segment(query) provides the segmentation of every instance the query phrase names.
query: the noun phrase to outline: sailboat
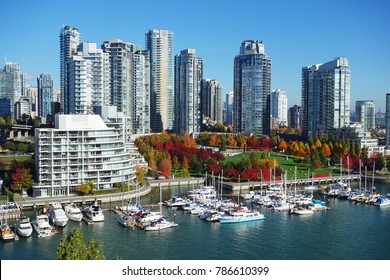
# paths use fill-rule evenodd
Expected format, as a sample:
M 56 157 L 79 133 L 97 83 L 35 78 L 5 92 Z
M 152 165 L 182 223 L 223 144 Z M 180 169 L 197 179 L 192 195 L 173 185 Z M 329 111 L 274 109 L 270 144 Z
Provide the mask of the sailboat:
M 178 226 L 179 225 L 175 223 L 167 220 L 165 217 L 161 217 L 156 221 L 154 221 L 147 225 L 143 228 L 146 231 L 158 231 L 169 228 Z M 162 213 L 162 204 L 163 204 L 161 200 L 162 196 L 162 189 L 160 185 L 160 203 L 159 201 L 160 209 L 160 213 Z

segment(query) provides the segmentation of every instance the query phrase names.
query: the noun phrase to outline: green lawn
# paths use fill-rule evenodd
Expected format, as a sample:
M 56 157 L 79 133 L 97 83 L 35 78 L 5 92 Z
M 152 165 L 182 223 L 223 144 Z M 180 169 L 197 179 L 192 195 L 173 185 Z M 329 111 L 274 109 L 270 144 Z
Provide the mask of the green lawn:
M 314 169 L 313 171 L 311 164 L 303 163 L 304 162 L 298 163 L 294 161 L 293 157 L 289 156 L 286 160 L 286 155 L 273 152 L 253 152 L 257 160 L 265 153 L 266 157 L 271 160 L 275 159 L 278 163 L 282 170 L 287 171 L 288 179 L 293 179 L 295 176 L 295 166 L 297 167 L 297 171 L 296 178 L 306 178 L 309 176 L 308 172 L 316 174 L 326 174 L 330 173 L 335 174 L 339 174 L 339 167 L 335 167 Z M 226 157 L 222 164 L 225 165 L 229 163 L 233 163 L 235 164 L 239 162 L 244 158 L 249 158 L 253 151 L 249 151 L 238 155 Z
M 0 156 L 0 160 L 5 164 L 11 164 L 15 159 L 18 162 L 29 161 L 33 161 L 33 156 L 31 155 L 21 155 L 19 156 Z

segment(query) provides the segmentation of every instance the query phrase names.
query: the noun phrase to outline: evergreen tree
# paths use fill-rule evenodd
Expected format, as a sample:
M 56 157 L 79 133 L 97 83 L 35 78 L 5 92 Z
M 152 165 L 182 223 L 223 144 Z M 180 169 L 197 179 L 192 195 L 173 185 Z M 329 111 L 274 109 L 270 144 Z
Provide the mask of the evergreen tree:
M 83 240 L 83 236 L 79 228 L 74 228 L 70 231 L 69 235 L 65 235 L 62 239 L 58 247 L 56 252 L 58 260 L 104 260 L 105 258 L 103 251 L 103 243 L 97 243 L 96 241 L 92 240 L 89 241 L 88 244 L 84 244 Z

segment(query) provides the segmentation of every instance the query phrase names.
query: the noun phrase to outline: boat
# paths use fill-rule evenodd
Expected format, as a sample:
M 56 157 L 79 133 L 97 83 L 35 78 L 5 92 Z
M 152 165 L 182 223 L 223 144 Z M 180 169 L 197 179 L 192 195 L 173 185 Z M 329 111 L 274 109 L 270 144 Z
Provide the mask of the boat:
M 164 202 L 166 206 L 171 207 L 181 207 L 185 206 L 188 201 L 179 196 L 173 196 L 171 199 Z
M 216 210 L 208 210 L 207 213 L 208 215 L 205 220 L 209 222 L 217 222 L 219 221 L 220 213 Z
M 71 203 L 67 205 L 66 204 L 64 208 L 66 216 L 69 218 L 67 219 L 74 221 L 79 222 L 82 220 L 83 216 L 80 209 L 79 208 L 76 204 L 72 203 Z
M 42 214 L 39 215 L 38 214 L 32 222 L 32 225 L 35 231 L 37 232 L 39 238 L 40 237 L 47 237 L 52 235 L 58 232 L 50 225 L 48 215 Z
M 24 237 L 28 237 L 32 235 L 33 229 L 30 220 L 30 218 L 26 216 L 21 216 L 16 222 L 15 226 L 17 234 Z
M 85 209 L 84 210 L 87 217 L 87 218 L 93 222 L 103 222 L 104 220 L 104 215 L 100 206 L 97 202 L 96 198 L 95 201 L 95 202 L 89 206 L 85 207 Z
M 169 228 L 177 226 L 177 224 L 169 221 L 162 217 L 157 221 L 153 222 L 148 225 L 144 227 L 144 230 L 149 231 L 158 231 Z
M 69 219 L 66 214 L 61 205 L 59 202 L 55 202 L 51 204 L 48 215 L 49 216 L 49 220 L 53 225 L 61 227 L 65 227 L 66 226 Z
M 126 214 L 122 212 L 119 212 L 117 216 L 117 219 L 120 225 L 127 227 L 132 227 L 134 224 L 134 220 L 135 220 L 133 216 Z
M 0 227 L 1 232 L 1 236 L 2 240 L 6 241 L 10 241 L 15 239 L 15 234 L 12 230 L 8 224 L 1 224 Z
M 373 204 L 376 206 L 382 207 L 385 206 L 389 206 L 390 204 L 390 199 L 386 196 L 382 196 L 378 198 L 377 199 Z
M 227 214 L 219 216 L 219 222 L 224 224 L 227 223 L 237 223 L 254 221 L 261 220 L 265 219 L 264 215 L 262 214 L 257 210 L 253 211 L 249 210 L 244 210 L 244 208 L 242 207 L 234 207 L 233 211 L 231 211 Z
M 292 210 L 294 214 L 303 215 L 313 214 L 314 212 L 313 210 L 304 208 L 296 208 L 298 209 L 294 209 Z

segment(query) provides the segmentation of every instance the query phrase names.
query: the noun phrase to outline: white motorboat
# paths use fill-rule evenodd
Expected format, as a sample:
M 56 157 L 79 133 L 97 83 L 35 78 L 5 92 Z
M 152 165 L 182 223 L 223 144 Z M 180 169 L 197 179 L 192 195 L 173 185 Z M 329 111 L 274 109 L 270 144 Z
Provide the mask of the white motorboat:
M 134 224 L 134 220 L 135 220 L 133 216 L 126 214 L 122 212 L 119 212 L 117 216 L 117 219 L 119 223 L 123 226 L 128 227 L 132 227 Z
M 24 237 L 28 237 L 32 235 L 33 229 L 30 220 L 30 218 L 26 216 L 21 216 L 16 222 L 15 226 L 17 234 Z
M 10 241 L 15 239 L 15 234 L 12 230 L 8 224 L 1 224 L 0 226 L 1 234 L 1 238 L 5 241 Z
M 205 220 L 209 222 L 217 222 L 219 221 L 220 213 L 216 210 L 208 210 L 207 213 L 208 215 L 206 219 Z
M 294 209 L 293 212 L 294 214 L 303 215 L 313 214 L 314 212 L 314 211 L 310 209 L 306 209 L 302 208 L 304 209 Z
M 65 227 L 66 226 L 69 219 L 66 214 L 61 205 L 59 202 L 55 202 L 51 204 L 48 215 L 49 216 L 49 220 L 53 225 L 61 227 Z
M 103 222 L 104 220 L 104 215 L 100 206 L 97 202 L 97 200 L 95 200 L 95 202 L 91 205 L 85 208 L 84 210 L 87 217 L 89 219 L 93 222 Z
M 171 207 L 181 207 L 186 206 L 186 205 L 188 201 L 179 196 L 173 196 L 171 199 L 164 202 L 166 206 Z
M 79 208 L 76 204 L 72 203 L 70 204 L 69 204 L 64 207 L 65 213 L 69 220 L 70 220 L 74 221 L 79 222 L 82 220 L 83 216 L 80 209 Z
M 48 216 L 43 214 L 39 214 L 41 215 L 37 215 L 35 219 L 32 221 L 32 225 L 35 231 L 37 232 L 39 238 L 40 237 L 47 237 L 52 235 L 58 232 L 50 225 Z
M 229 212 L 229 214 L 219 216 L 219 222 L 223 224 L 226 223 L 237 223 L 254 221 L 261 220 L 265 219 L 265 216 L 258 211 L 251 211 L 246 209 L 242 207 L 235 207 L 234 210 Z
M 150 223 L 150 224 L 144 227 L 144 230 L 149 231 L 158 231 L 169 228 L 177 226 L 177 224 L 166 220 L 165 218 L 162 218 L 158 220 L 158 221 Z
M 390 204 L 390 199 L 386 196 L 382 196 L 378 198 L 377 198 L 375 202 L 373 204 L 376 206 L 382 207 L 385 206 L 389 206 Z
M 161 212 L 141 212 L 143 213 L 136 214 L 135 217 L 139 223 L 147 224 L 158 221 L 159 219 L 163 218 L 163 214 L 162 216 Z

